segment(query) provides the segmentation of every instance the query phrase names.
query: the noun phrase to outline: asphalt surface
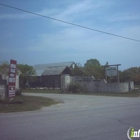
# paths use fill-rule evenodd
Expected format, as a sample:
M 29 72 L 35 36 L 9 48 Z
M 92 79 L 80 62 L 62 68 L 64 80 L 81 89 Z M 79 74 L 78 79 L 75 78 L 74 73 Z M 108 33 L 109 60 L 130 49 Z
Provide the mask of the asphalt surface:
M 136 130 L 140 130 L 140 97 L 135 98 L 117 97 L 111 97 L 84 95 L 79 95 L 57 94 L 33 94 L 23 93 L 26 95 L 33 95 L 54 98 L 52 99 L 64 101 L 62 103 L 48 107 L 45 107 L 40 110 L 36 111 L 32 111 L 19 113 L 0 113 L 0 140 L 128 140 L 127 135 L 127 130 L 132 127 Z

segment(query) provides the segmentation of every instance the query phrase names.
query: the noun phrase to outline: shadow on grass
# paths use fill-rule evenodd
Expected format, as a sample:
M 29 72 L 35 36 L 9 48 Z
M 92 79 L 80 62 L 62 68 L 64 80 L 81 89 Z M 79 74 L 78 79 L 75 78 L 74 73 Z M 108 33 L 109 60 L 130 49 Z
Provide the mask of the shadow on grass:
M 49 98 L 40 97 L 32 96 L 17 96 L 15 97 L 14 97 L 12 101 L 6 100 L 0 100 L 0 113 L 15 112 L 30 111 L 38 110 L 42 108 L 43 107 L 49 106 L 54 104 L 61 103 L 59 102 Z

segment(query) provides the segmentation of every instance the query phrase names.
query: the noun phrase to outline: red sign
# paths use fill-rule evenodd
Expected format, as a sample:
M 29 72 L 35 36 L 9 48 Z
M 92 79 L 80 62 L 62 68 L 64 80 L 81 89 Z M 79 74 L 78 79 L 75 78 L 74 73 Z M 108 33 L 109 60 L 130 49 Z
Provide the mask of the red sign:
M 15 85 L 16 87 L 16 69 L 17 61 L 13 60 L 10 61 L 9 70 L 9 74 L 8 87 L 8 93 L 10 98 L 15 96 L 16 89 Z

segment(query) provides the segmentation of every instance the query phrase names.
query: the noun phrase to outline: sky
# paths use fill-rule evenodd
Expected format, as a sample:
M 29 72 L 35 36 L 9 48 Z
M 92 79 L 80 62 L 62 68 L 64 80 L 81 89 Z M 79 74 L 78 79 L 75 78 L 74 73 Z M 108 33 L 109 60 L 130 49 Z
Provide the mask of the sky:
M 140 42 L 117 37 L 86 29 L 49 19 L 38 16 L 14 9 L 0 5 L 0 61 L 10 61 L 10 59 L 17 60 L 17 63 L 22 64 L 34 65 L 37 64 L 43 64 L 61 62 L 73 61 L 82 65 L 84 65 L 88 59 L 95 59 L 99 60 L 100 64 L 105 65 L 107 61 L 110 64 L 122 64 L 119 68 L 121 70 L 127 69 L 131 67 L 140 67 Z M 15 7 L 29 11 L 46 16 L 83 26 L 94 29 L 138 40 L 140 40 L 140 0 L 80 0 L 11 0 L 0 0 L 0 3 Z

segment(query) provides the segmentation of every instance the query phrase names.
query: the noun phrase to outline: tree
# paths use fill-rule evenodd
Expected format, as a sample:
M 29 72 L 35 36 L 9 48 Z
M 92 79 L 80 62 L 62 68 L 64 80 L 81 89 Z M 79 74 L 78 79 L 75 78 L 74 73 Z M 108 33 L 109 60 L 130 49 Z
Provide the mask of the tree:
M 89 61 L 88 59 L 84 66 L 84 75 L 87 76 L 93 76 L 97 79 L 105 78 L 104 77 L 104 69 L 100 64 L 100 62 L 96 59 L 90 59 Z
M 35 75 L 36 75 L 36 72 L 34 68 L 32 67 L 34 66 L 30 66 L 26 64 L 18 64 L 17 67 L 21 72 L 20 79 L 20 86 L 22 86 L 22 88 L 25 88 L 26 84 L 25 86 L 26 82 L 30 79 L 30 76 Z
M 30 79 L 30 76 L 35 75 L 36 75 L 36 72 L 34 68 L 33 67 L 26 64 L 17 64 L 17 68 L 16 72 L 19 74 L 18 72 L 20 71 L 20 78 L 19 76 L 20 82 L 20 87 L 21 85 L 24 89 L 25 85 L 26 82 L 28 82 L 26 81 Z M 9 71 L 9 62 L 7 61 L 2 61 L 4 62 L 0 62 L 0 74 L 3 74 L 8 75 Z M 36 78 L 35 76 L 34 80 Z
M 84 66 L 85 67 L 90 65 L 95 66 L 100 66 L 100 62 L 96 59 L 90 59 L 89 61 L 88 59 Z
M 8 72 L 9 68 L 9 64 L 8 61 L 3 61 L 1 62 L 0 63 L 0 74 L 3 74 L 8 75 L 8 74 L 9 70 Z
M 71 75 L 74 76 L 83 76 L 84 75 L 83 68 L 84 67 L 78 66 L 76 65 L 74 69 L 71 70 Z
M 7 61 L 3 61 L 1 62 L 0 63 L 0 74 L 7 76 L 9 75 L 9 62 Z M 19 74 L 19 72 L 17 68 L 16 70 L 16 74 Z
M 123 81 L 130 81 L 130 80 L 134 81 L 135 84 L 140 84 L 140 67 L 132 67 L 130 68 L 125 70 L 121 72 L 120 73 L 120 80 Z

